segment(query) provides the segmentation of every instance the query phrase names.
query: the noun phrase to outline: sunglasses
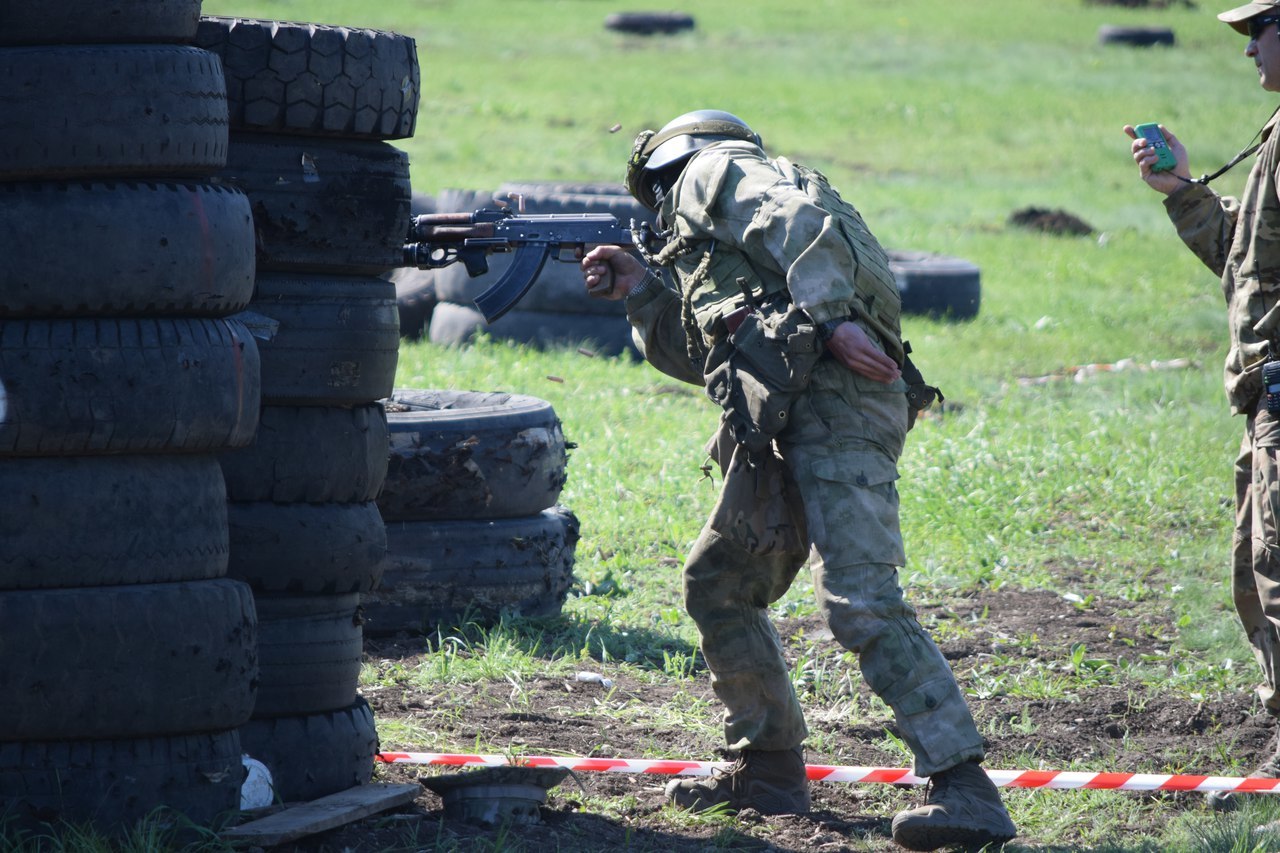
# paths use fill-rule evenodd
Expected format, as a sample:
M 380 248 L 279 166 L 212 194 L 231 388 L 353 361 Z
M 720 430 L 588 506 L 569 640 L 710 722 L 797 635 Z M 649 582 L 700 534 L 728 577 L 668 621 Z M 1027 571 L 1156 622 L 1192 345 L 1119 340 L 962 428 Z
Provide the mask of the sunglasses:
M 1267 16 L 1259 16 L 1249 19 L 1248 24 L 1249 34 L 1252 40 L 1257 40 L 1268 26 L 1272 24 L 1280 23 L 1280 15 L 1269 15 Z

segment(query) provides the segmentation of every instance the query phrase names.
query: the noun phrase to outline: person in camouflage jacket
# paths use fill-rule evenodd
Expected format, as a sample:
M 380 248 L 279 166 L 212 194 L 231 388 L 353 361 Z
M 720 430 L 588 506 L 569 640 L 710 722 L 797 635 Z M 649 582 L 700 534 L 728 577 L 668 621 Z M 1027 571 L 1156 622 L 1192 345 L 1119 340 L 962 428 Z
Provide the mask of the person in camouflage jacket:
M 1236 518 L 1231 557 L 1234 605 L 1264 676 L 1257 693 L 1271 716 L 1280 716 L 1277 674 L 1280 669 L 1280 532 L 1277 527 L 1277 509 L 1280 505 L 1280 415 L 1267 410 L 1262 376 L 1264 364 L 1280 358 L 1280 194 L 1277 182 L 1280 169 L 1280 136 L 1274 132 L 1280 116 L 1274 115 L 1261 131 L 1254 162 L 1241 198 L 1223 197 L 1207 186 L 1211 177 L 1191 179 L 1186 148 L 1170 130 L 1160 126 L 1177 166 L 1156 172 L 1156 154 L 1148 140 L 1140 138 L 1132 125 L 1125 128 L 1140 175 L 1149 186 L 1165 195 L 1164 205 L 1182 240 L 1209 269 L 1220 276 L 1227 307 L 1229 347 L 1224 368 L 1225 390 L 1233 412 L 1244 417 L 1244 435 L 1235 464 Z M 1280 0 L 1245 4 L 1217 16 L 1249 39 L 1244 54 L 1255 62 L 1263 90 L 1280 93 Z M 1277 741 L 1252 775 L 1270 778 L 1280 778 L 1280 745 Z M 1236 804 L 1234 795 L 1211 794 L 1211 806 L 1228 809 Z
M 785 593 L 810 555 L 816 597 L 836 641 L 857 653 L 865 682 L 892 708 L 899 733 L 914 754 L 916 774 L 932 777 L 925 806 L 900 813 L 893 822 L 894 839 L 911 850 L 931 850 L 944 845 L 1002 843 L 1017 833 L 994 785 L 980 766 L 985 746 L 946 660 L 904 599 L 897 574 L 905 559 L 898 518 L 897 467 L 909 423 L 903 345 L 898 328 L 900 298 L 884 251 L 859 216 L 817 172 L 765 155 L 758 138 L 740 118 L 720 111 L 702 110 L 680 116 L 659 131 L 640 134 L 629 165 L 628 185 L 639 200 L 656 211 L 669 240 L 647 265 L 617 246 L 596 247 L 581 261 L 588 292 L 624 300 L 637 344 L 651 363 L 669 376 L 702 386 L 726 411 L 707 449 L 724 476 L 718 501 L 684 565 L 685 604 L 696 624 L 716 695 L 725 707 L 725 739 L 739 757 L 730 772 L 712 779 L 671 781 L 666 794 L 679 807 L 700 810 L 719 805 L 769 814 L 806 812 L 810 803 L 802 746 L 807 729 L 767 608 Z

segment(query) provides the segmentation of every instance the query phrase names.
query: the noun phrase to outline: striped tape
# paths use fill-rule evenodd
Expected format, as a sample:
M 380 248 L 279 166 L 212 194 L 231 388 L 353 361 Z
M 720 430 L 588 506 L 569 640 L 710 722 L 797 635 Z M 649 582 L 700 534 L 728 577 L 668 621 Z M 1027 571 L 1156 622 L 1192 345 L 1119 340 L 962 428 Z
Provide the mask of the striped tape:
M 1217 776 L 1035 770 L 1004 770 L 986 769 L 986 773 L 998 787 L 1032 789 L 1280 793 L 1280 779 Z M 718 769 L 729 769 L 730 762 L 534 756 L 477 755 L 412 752 L 382 752 L 376 758 L 383 763 L 467 767 L 520 766 L 533 767 L 561 767 L 579 771 L 672 775 L 708 776 Z M 924 785 L 928 780 L 901 768 L 816 765 L 806 765 L 808 779 L 816 781 L 871 784 Z

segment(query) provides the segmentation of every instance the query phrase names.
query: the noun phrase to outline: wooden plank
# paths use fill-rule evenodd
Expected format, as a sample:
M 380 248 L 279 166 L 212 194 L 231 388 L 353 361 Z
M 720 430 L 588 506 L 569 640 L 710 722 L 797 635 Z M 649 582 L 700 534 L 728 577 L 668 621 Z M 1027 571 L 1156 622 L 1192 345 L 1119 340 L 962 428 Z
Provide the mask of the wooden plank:
M 370 783 L 332 794 L 310 802 L 298 804 L 266 817 L 221 832 L 221 838 L 232 843 L 245 842 L 264 847 L 282 844 L 309 835 L 325 831 L 410 802 L 423 790 L 419 784 Z

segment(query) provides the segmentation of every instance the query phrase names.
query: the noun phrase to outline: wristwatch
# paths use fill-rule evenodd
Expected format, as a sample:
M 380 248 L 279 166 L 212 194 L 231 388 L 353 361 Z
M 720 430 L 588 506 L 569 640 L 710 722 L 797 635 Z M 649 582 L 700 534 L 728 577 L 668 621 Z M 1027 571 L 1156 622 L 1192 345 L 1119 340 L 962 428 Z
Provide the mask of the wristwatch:
M 848 317 L 840 317 L 816 325 L 816 331 L 817 335 L 824 345 L 828 343 L 834 335 L 835 331 L 839 326 L 848 321 Z

